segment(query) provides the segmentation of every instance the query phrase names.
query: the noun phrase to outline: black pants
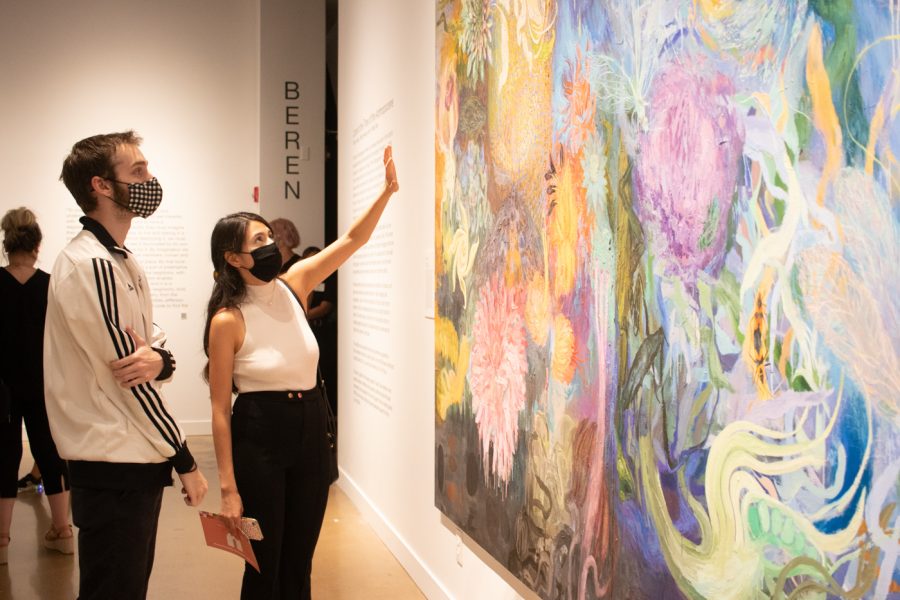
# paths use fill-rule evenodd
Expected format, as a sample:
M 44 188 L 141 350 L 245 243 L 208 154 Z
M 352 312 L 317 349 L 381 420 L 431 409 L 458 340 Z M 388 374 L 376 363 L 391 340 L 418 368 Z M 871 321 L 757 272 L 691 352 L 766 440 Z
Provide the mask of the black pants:
M 9 418 L 0 418 L 0 498 L 15 498 L 17 493 L 17 483 L 19 467 L 23 452 L 22 435 L 22 425 L 23 419 L 28 435 L 31 451 L 40 470 L 46 495 L 53 495 L 69 489 L 68 472 L 65 463 L 60 457 L 51 435 L 43 396 L 42 392 L 22 390 L 11 386 L 11 402 Z
M 72 507 L 75 526 L 79 527 L 78 538 L 79 566 L 80 577 L 79 600 L 140 600 L 146 598 L 148 582 L 153 565 L 158 521 L 163 493 L 162 487 L 145 490 L 118 490 L 83 488 L 76 486 L 72 489 Z
M 251 543 L 260 566 L 260 573 L 246 565 L 241 594 L 242 600 L 311 599 L 310 579 L 312 560 L 325 512 L 329 486 L 325 403 L 317 389 L 289 395 L 288 392 L 261 392 L 240 394 L 235 402 L 232 418 L 233 458 L 236 483 L 244 508 L 244 515 L 258 520 L 265 539 Z

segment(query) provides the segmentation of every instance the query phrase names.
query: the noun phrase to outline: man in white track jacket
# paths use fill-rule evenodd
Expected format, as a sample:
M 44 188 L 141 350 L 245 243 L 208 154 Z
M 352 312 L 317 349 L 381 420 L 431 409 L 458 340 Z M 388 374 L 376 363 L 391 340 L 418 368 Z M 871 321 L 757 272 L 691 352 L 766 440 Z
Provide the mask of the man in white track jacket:
M 165 336 L 152 321 L 152 303 L 147 279 L 136 259 L 124 246 L 133 217 L 151 215 L 162 200 L 162 189 L 150 172 L 134 132 L 93 136 L 75 144 L 65 161 L 61 178 L 84 212 L 82 231 L 71 240 L 56 260 L 52 273 L 45 330 L 44 356 L 46 404 L 53 437 L 61 456 L 69 461 L 74 521 L 79 530 L 80 599 L 145 598 L 152 565 L 163 488 L 172 484 L 171 468 L 180 476 L 186 503 L 196 507 L 207 491 L 207 482 L 198 469 L 162 392 L 161 384 L 172 376 L 175 366 L 171 353 L 164 349 Z

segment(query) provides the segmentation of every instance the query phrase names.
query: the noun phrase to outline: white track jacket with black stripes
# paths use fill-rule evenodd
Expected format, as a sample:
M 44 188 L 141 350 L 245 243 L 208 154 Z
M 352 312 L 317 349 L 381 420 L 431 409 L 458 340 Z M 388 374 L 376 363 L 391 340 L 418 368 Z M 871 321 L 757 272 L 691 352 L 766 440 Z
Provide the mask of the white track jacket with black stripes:
M 85 227 L 65 248 L 58 257 L 52 270 L 45 327 L 44 366 L 46 405 L 53 438 L 61 457 L 69 460 L 111 463 L 171 463 L 180 474 L 191 470 L 194 464 L 182 431 L 174 419 L 158 381 L 129 388 L 121 387 L 112 374 L 110 362 L 131 354 L 136 346 L 125 330 L 129 325 L 152 346 L 161 347 L 166 335 L 153 323 L 150 290 L 143 270 L 129 250 L 117 247 L 109 234 L 95 221 L 84 219 Z

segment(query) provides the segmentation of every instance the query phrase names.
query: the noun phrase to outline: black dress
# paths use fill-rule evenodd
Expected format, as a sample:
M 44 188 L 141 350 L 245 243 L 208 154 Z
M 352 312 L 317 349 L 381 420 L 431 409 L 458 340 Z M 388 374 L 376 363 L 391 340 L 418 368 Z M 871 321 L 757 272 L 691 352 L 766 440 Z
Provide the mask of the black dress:
M 287 272 L 290 268 L 292 266 L 301 259 L 301 256 L 296 254 L 297 253 L 292 253 L 292 255 L 287 261 L 283 262 L 282 266 L 278 274 L 283 274 Z
M 43 375 L 43 337 L 50 275 L 38 269 L 25 283 L 20 283 L 6 268 L 0 268 L 0 377 L 9 391 L 10 401 L 0 418 L 0 497 L 13 499 L 16 495 L 18 471 L 22 453 L 22 423 L 24 419 L 32 453 L 41 471 L 46 493 L 55 494 L 68 488 L 68 475 L 64 462 L 60 459 L 51 435 L 44 402 Z

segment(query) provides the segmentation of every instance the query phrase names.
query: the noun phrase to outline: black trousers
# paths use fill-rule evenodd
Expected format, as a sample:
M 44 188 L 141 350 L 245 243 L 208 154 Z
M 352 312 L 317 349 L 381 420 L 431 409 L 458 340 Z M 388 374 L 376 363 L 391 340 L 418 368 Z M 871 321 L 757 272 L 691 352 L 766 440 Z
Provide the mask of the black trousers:
M 158 521 L 163 493 L 163 487 L 141 490 L 118 490 L 83 488 L 76 486 L 72 489 L 72 507 L 75 526 L 79 527 L 78 536 L 79 568 L 80 575 L 79 600 L 140 600 L 146 598 L 148 582 L 153 565 Z
M 232 417 L 233 459 L 236 482 L 244 507 L 244 515 L 258 519 L 264 537 L 263 541 L 253 541 L 252 546 L 260 566 L 260 573 L 246 565 L 241 594 L 242 600 L 311 599 L 310 579 L 313 555 L 325 513 L 329 486 L 325 404 L 318 390 L 296 392 L 261 392 L 240 394 L 234 404 Z
M 10 386 L 11 402 L 9 418 L 0 418 L 0 498 L 15 498 L 17 494 L 17 483 L 19 467 L 23 452 L 22 427 L 23 419 L 28 434 L 30 449 L 41 472 L 46 495 L 57 494 L 69 489 L 68 472 L 65 462 L 61 459 L 51 435 L 44 399 L 43 392 L 25 390 Z

